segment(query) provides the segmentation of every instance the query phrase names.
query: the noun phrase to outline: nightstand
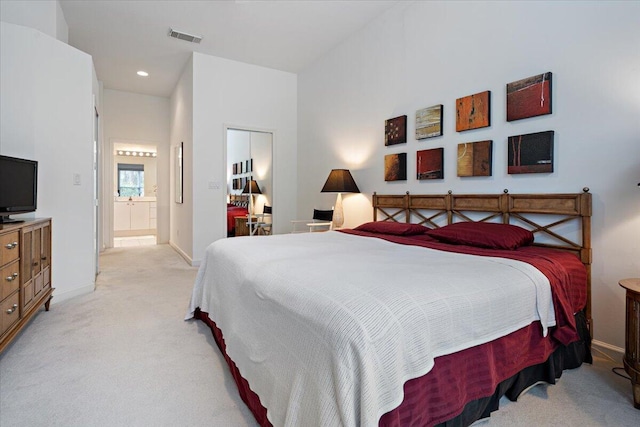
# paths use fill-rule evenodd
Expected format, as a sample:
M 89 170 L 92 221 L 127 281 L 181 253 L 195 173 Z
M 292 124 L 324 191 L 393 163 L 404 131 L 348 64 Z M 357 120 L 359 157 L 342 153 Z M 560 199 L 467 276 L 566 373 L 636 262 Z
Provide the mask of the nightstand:
M 625 354 L 623 359 L 625 370 L 630 375 L 633 391 L 634 407 L 640 410 L 640 277 L 620 280 L 619 285 L 626 289 L 626 303 Z

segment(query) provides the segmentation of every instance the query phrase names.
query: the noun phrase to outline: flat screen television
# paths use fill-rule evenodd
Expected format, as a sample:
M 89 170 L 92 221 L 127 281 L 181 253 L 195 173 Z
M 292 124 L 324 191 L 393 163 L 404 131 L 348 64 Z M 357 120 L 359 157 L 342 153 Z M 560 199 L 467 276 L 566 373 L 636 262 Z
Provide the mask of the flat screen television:
M 37 161 L 23 159 L 0 155 L 0 223 L 19 222 L 24 220 L 10 218 L 9 215 L 16 214 L 27 213 L 35 211 L 37 206 L 37 173 L 38 165 Z

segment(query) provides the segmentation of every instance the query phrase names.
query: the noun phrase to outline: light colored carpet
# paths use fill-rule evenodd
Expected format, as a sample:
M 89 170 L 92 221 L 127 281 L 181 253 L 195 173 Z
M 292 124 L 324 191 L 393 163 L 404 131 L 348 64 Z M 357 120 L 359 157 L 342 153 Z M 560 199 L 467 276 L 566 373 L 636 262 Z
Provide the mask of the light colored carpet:
M 198 321 L 183 321 L 197 269 L 191 267 L 168 245 L 110 249 L 100 258 L 101 268 L 95 293 L 52 305 L 49 312 L 40 311 L 35 319 L 0 357 L 0 426 L 222 426 L 253 426 L 255 420 L 238 395 L 233 380 L 208 328 Z
M 31 323 L 0 357 L 0 426 L 256 426 L 255 420 L 239 397 L 227 367 L 208 329 L 199 321 L 183 321 L 197 270 L 189 266 L 167 245 L 110 249 L 101 258 L 101 271 L 95 293 L 52 305 L 50 312 L 40 311 Z M 640 426 L 640 412 L 632 407 L 630 382 L 615 375 L 609 369 L 620 364 L 599 356 L 594 364 L 565 372 L 558 384 L 553 386 L 537 386 L 514 403 L 503 398 L 500 410 L 489 419 L 476 422 L 477 426 Z

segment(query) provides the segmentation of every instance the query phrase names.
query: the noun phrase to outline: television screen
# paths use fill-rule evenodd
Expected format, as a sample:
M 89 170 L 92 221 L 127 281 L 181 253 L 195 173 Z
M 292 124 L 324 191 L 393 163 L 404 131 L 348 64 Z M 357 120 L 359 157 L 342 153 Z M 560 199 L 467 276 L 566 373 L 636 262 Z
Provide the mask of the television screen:
M 14 214 L 31 212 L 36 210 L 37 200 L 37 161 L 16 158 L 0 155 L 0 222 L 8 222 L 6 217 L 10 214 Z

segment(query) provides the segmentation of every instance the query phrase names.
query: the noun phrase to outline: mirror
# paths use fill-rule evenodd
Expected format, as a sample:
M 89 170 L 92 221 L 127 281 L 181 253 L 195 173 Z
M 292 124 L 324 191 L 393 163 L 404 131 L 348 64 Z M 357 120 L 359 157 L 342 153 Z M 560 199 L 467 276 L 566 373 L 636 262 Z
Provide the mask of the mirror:
M 227 128 L 227 140 L 227 237 L 271 233 L 271 214 L 265 214 L 265 205 L 267 211 L 271 208 L 273 199 L 272 156 L 273 133 L 268 132 Z M 269 226 L 260 228 L 259 223 L 269 222 Z
M 175 148 L 175 203 L 183 204 L 183 144 L 182 142 L 177 146 Z

